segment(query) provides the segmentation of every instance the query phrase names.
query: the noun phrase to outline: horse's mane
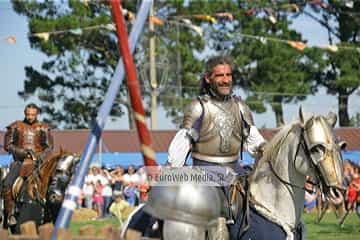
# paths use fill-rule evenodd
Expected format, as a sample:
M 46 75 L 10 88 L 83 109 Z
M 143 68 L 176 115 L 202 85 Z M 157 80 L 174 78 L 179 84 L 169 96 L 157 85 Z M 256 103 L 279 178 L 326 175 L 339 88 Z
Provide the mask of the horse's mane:
M 256 169 L 260 168 L 265 164 L 268 162 L 275 163 L 278 158 L 279 153 L 280 155 L 280 151 L 284 145 L 283 144 L 287 139 L 292 132 L 294 132 L 295 129 L 299 129 L 300 123 L 296 121 L 282 127 L 271 139 L 265 146 L 263 156 L 255 162 L 254 169 L 254 170 L 250 176 L 250 180 L 252 180 L 252 178 L 256 170 Z
M 39 193 L 40 197 L 43 199 L 45 199 L 48 186 L 50 179 L 56 168 L 58 162 L 62 156 L 69 153 L 61 149 L 58 153 L 52 153 L 46 157 L 43 161 L 43 162 L 39 169 L 35 169 L 32 174 L 28 177 L 26 189 L 31 198 L 35 199 L 35 195 L 34 188 L 36 188 Z

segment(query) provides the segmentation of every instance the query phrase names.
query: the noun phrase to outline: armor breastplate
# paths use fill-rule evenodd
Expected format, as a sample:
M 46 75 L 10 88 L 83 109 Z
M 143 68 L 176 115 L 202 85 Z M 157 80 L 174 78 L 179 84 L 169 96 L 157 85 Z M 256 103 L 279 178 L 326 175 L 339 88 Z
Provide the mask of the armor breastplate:
M 222 102 L 211 99 L 203 103 L 204 109 L 204 116 L 199 135 L 199 139 L 197 143 L 195 143 L 192 153 L 193 158 L 206 161 L 220 163 L 226 163 L 235 161 L 238 159 L 241 146 L 242 134 L 241 135 L 242 127 L 242 123 L 240 115 L 240 110 L 238 104 L 235 99 L 232 98 L 227 101 Z
M 18 135 L 18 142 L 17 146 L 24 149 L 30 149 L 35 152 L 39 152 L 43 151 L 43 148 L 41 144 L 41 135 L 42 125 L 37 123 L 33 124 L 34 125 L 29 125 L 25 123 L 20 122 L 17 129 Z

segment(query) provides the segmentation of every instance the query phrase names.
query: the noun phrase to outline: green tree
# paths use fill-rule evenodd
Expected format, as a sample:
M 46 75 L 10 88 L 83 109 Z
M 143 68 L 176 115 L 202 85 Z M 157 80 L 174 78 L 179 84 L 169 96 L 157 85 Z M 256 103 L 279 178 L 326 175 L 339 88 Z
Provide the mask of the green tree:
M 187 15 L 186 8 L 184 8 L 184 1 L 174 1 L 155 1 L 154 8 L 157 16 L 164 20 L 165 24 L 162 26 L 156 25 L 154 33 L 150 33 L 146 28 L 142 43 L 140 45 L 142 49 L 135 54 L 139 74 L 142 84 L 144 96 L 149 96 L 150 90 L 149 63 L 149 49 L 148 38 L 152 35 L 156 35 L 156 57 L 158 85 L 158 99 L 165 110 L 168 117 L 172 119 L 173 123 L 179 124 L 183 113 L 181 111 L 190 98 L 196 96 L 197 91 L 193 91 L 199 87 L 199 77 L 202 70 L 201 60 L 194 53 L 203 51 L 204 45 L 204 41 L 198 34 L 187 27 L 185 23 L 181 21 L 183 15 Z
M 13 7 L 17 13 L 28 16 L 31 47 L 42 52 L 48 56 L 48 60 L 43 63 L 40 70 L 29 66 L 25 67 L 26 77 L 23 90 L 18 93 L 23 98 L 36 97 L 40 101 L 46 121 L 60 128 L 89 128 L 103 99 L 119 57 L 116 34 L 111 29 L 112 18 L 107 1 L 90 1 L 86 4 L 78 0 L 72 0 L 61 2 L 52 1 L 36 2 L 13 0 Z M 193 56 L 192 49 L 201 49 L 203 44 L 201 39 L 191 32 L 174 27 L 175 20 L 163 27 L 157 27 L 155 33 L 149 33 L 146 28 L 141 41 L 137 48 L 135 56 L 138 72 L 145 72 L 148 59 L 148 37 L 152 34 L 158 36 L 157 53 L 160 57 L 167 52 L 160 61 L 168 63 L 166 80 L 167 86 L 182 85 L 188 86 L 192 84 L 201 68 L 200 61 Z M 125 81 L 110 114 L 113 119 L 121 117 L 124 113 L 124 108 L 128 111 L 130 129 L 134 127 Z M 164 94 L 162 101 L 170 116 L 176 119 L 179 115 L 178 109 L 182 107 L 183 101 L 176 101 L 187 93 L 174 89 L 171 94 Z M 171 12 L 176 12 L 178 6 L 184 5 L 182 1 L 156 1 L 156 15 L 165 18 Z M 148 95 L 148 80 L 147 73 L 139 75 L 145 101 Z M 135 13 L 137 5 L 135 1 L 122 1 L 123 7 Z M 33 34 L 47 32 L 52 33 L 46 41 Z M 186 62 L 179 67 L 179 60 Z M 163 73 L 163 69 L 159 68 L 159 73 Z M 164 34 L 165 29 L 169 30 Z
M 329 0 L 327 5 L 311 5 L 301 13 L 308 16 L 323 26 L 328 33 L 328 40 L 330 45 L 335 45 L 339 46 L 338 51 L 324 51 L 321 59 L 317 58 L 315 62 L 321 62 L 321 71 L 317 78 L 318 83 L 325 87 L 328 93 L 333 95 L 337 95 L 338 101 L 339 126 L 348 126 L 351 124 L 348 109 L 349 96 L 359 89 L 360 83 L 360 52 L 355 50 L 359 46 L 360 40 L 360 15 L 358 14 L 360 10 L 360 1 L 354 1 L 353 8 L 349 8 L 341 1 L 333 1 Z
M 225 53 L 233 55 L 239 67 L 235 82 L 236 86 L 244 88 L 252 93 L 247 100 L 257 113 L 265 111 L 265 103 L 269 104 L 274 112 L 278 126 L 284 123 L 282 105 L 294 101 L 301 101 L 310 93 L 315 91 L 313 80 L 318 74 L 321 64 L 314 64 L 318 58 L 318 52 L 300 52 L 282 43 L 269 42 L 265 46 L 256 40 L 244 37 L 239 38 L 238 33 L 297 40 L 302 40 L 300 34 L 289 29 L 288 11 L 279 11 L 276 17 L 278 24 L 271 24 L 264 16 L 263 6 L 269 6 L 268 1 L 234 1 L 230 0 L 220 1 L 215 0 L 205 1 L 155 1 L 156 15 L 165 20 L 165 26 L 157 26 L 154 33 L 145 30 L 144 36 L 136 51 L 135 57 L 144 97 L 146 104 L 149 98 L 148 55 L 148 36 L 157 35 L 158 76 L 161 83 L 159 90 L 159 101 L 176 123 L 182 114 L 181 109 L 187 100 L 196 96 L 199 90 L 199 82 L 203 68 L 202 60 L 213 54 Z M 48 120 L 58 127 L 81 128 L 89 127 L 103 98 L 118 59 L 117 39 L 113 31 L 106 28 L 112 20 L 107 2 L 91 1 L 86 5 L 78 0 L 71 0 L 63 3 L 49 2 L 33 2 L 13 1 L 14 9 L 29 18 L 29 33 L 54 32 L 47 41 L 34 37 L 29 38 L 32 47 L 48 55 L 50 59 L 42 64 L 41 71 L 30 66 L 26 67 L 26 79 L 23 90 L 19 94 L 25 98 L 35 96 L 39 98 Z M 112 118 L 121 117 L 124 107 L 130 111 L 126 85 L 123 85 L 111 113 Z M 212 15 L 219 12 L 231 12 L 237 20 L 219 19 L 216 24 L 194 18 L 194 14 L 207 14 Z M 202 27 L 205 33 L 203 39 L 185 24 L 183 19 L 191 19 L 193 23 Z M 135 12 L 136 1 L 124 1 L 122 5 Z M 256 6 L 261 10 L 250 16 L 243 13 Z M 272 4 L 267 11 L 278 10 L 280 5 L 287 1 L 278 1 L 279 6 Z M 259 95 L 259 92 L 273 93 L 284 92 L 284 95 Z M 78 29 L 70 32 L 60 32 L 65 29 Z M 86 27 L 103 26 L 86 30 Z
M 267 21 L 263 16 L 264 11 L 248 16 L 243 13 L 255 6 L 265 6 L 267 1 L 212 1 L 190 1 L 186 4 L 177 5 L 172 16 L 176 15 L 191 18 L 195 24 L 201 25 L 205 33 L 203 38 L 207 51 L 202 53 L 203 58 L 217 54 L 228 54 L 234 57 L 239 68 L 235 77 L 235 86 L 249 90 L 250 92 L 275 93 L 283 92 L 285 95 L 266 95 L 252 94 L 247 100 L 256 112 L 265 112 L 264 104 L 269 103 L 276 116 L 277 126 L 284 124 L 282 104 L 304 100 L 306 96 L 316 90 L 312 81 L 316 72 L 312 59 L 307 58 L 305 54 L 294 49 L 283 43 L 270 43 L 263 45 L 258 41 L 244 37 L 239 37 L 238 33 L 297 40 L 302 40 L 300 34 L 289 29 L 290 22 L 287 16 L 288 12 L 284 11 L 276 16 L 278 23 L 274 25 Z M 190 72 L 182 71 L 182 84 L 191 88 L 184 88 L 181 97 L 192 97 L 196 95 L 199 87 L 198 83 L 202 72 L 199 68 L 193 69 L 189 68 Z M 221 12 L 228 12 L 233 14 L 235 21 L 223 18 L 214 23 L 193 19 L 194 14 L 212 15 Z M 196 48 L 183 45 L 179 48 L 183 64 L 193 65 L 192 61 Z M 175 115 L 179 111 L 175 101 L 171 101 L 167 105 L 171 115 Z M 186 38 L 186 34 L 182 34 L 180 43 L 187 43 L 194 39 Z M 169 96 L 173 97 L 175 92 L 168 92 Z M 183 78 L 189 75 L 188 79 Z
M 268 103 L 275 114 L 276 126 L 280 126 L 284 124 L 283 113 L 283 104 L 295 101 L 304 100 L 305 96 L 311 93 L 313 89 L 311 83 L 311 79 L 306 70 L 309 64 L 305 60 L 303 53 L 290 47 L 283 43 L 271 42 L 263 43 L 250 39 L 244 39 L 235 50 L 235 54 L 241 66 L 245 66 L 243 69 L 244 74 L 243 83 L 247 89 L 253 92 L 248 99 L 250 105 L 259 112 L 263 111 L 266 107 L 262 104 Z M 257 29 L 256 35 L 286 39 L 294 39 L 301 40 L 298 34 L 288 29 L 288 24 L 286 20 L 281 21 L 274 25 L 268 23 L 261 19 L 255 19 L 253 27 L 261 25 L 263 27 Z
M 266 105 L 268 103 L 275 115 L 276 122 L 276 126 L 280 126 L 284 124 L 283 111 L 283 105 L 292 102 L 298 102 L 304 100 L 308 94 L 313 94 L 316 90 L 313 79 L 317 72 L 317 66 L 313 65 L 313 60 L 306 56 L 306 51 L 300 51 L 286 44 L 286 42 L 274 41 L 270 39 L 290 39 L 294 41 L 304 41 L 300 33 L 290 29 L 291 21 L 289 15 L 293 14 L 287 9 L 282 8 L 284 1 L 278 1 L 277 4 L 269 4 L 268 1 L 248 1 L 244 2 L 238 1 L 242 11 L 236 16 L 239 22 L 240 35 L 235 33 L 240 38 L 231 52 L 234 57 L 239 68 L 240 75 L 237 84 L 249 91 L 250 95 L 246 99 L 252 109 L 259 113 L 266 111 Z M 244 11 L 252 10 L 256 11 L 249 15 L 244 15 Z M 262 36 L 262 39 L 250 37 L 245 36 Z M 270 21 L 270 17 L 276 20 L 275 22 Z
M 26 77 L 23 90 L 18 94 L 25 99 L 36 96 L 41 103 L 41 107 L 47 121 L 58 128 L 88 128 L 96 116 L 97 110 L 102 100 L 119 57 L 116 38 L 113 32 L 101 26 L 112 22 L 110 11 L 106 2 L 90 2 L 86 5 L 79 1 L 70 0 L 65 2 L 49 1 L 36 2 L 32 1 L 13 1 L 13 7 L 17 13 L 28 17 L 30 35 L 29 39 L 31 47 L 42 52 L 48 56 L 48 60 L 42 63 L 41 69 L 35 69 L 30 65 L 25 67 Z M 120 117 L 123 113 L 123 109 L 117 105 L 127 102 L 123 92 L 119 94 L 111 113 L 111 117 Z M 47 40 L 35 36 L 34 33 L 52 32 Z M 68 29 L 76 29 L 69 33 Z

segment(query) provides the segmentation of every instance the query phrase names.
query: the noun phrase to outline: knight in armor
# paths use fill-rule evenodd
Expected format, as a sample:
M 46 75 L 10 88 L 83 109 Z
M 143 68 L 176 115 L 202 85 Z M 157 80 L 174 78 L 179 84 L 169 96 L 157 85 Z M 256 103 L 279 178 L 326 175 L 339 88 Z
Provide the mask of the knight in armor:
M 254 125 L 254 122 L 249 108 L 239 97 L 232 95 L 232 60 L 228 57 L 221 56 L 212 58 L 206 63 L 206 68 L 201 85 L 200 96 L 189 104 L 185 111 L 182 127 L 175 136 L 170 145 L 169 150 L 168 164 L 175 167 L 184 166 L 187 154 L 191 151 L 194 165 L 217 165 L 226 166 L 237 169 L 239 155 L 244 148 L 252 155 L 256 157 L 261 155 L 265 140 Z
M 4 137 L 4 149 L 8 152 L 13 155 L 14 162 L 10 165 L 10 171 L 4 179 L 2 193 L 4 201 L 4 207 L 5 213 L 8 217 L 8 225 L 11 226 L 16 224 L 16 220 L 14 216 L 15 206 L 15 202 L 12 195 L 12 187 L 19 178 L 24 179 L 30 175 L 35 168 L 40 167 L 42 160 L 53 150 L 53 138 L 50 132 L 49 126 L 45 123 L 38 121 L 37 117 L 41 110 L 35 104 L 31 103 L 26 106 L 24 110 L 25 117 L 23 121 L 16 121 L 7 126 L 7 130 Z

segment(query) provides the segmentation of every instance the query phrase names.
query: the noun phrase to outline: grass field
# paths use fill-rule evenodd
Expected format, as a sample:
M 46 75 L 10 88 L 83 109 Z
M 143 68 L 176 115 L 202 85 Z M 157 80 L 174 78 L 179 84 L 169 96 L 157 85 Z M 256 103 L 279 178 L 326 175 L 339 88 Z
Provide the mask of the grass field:
M 355 240 L 360 239 L 360 218 L 355 214 L 349 214 L 345 221 L 344 226 L 340 227 L 337 223 L 334 213 L 327 213 L 324 217 L 320 224 L 316 224 L 316 214 L 304 214 L 303 217 L 305 225 L 307 230 L 306 235 L 306 239 L 309 240 Z M 80 227 L 89 224 L 94 225 L 98 232 L 102 226 L 108 224 L 112 224 L 113 226 L 118 228 L 119 226 L 117 219 L 113 218 L 108 218 L 106 219 L 100 219 L 92 221 L 87 221 L 71 222 L 70 227 L 70 231 L 75 234 L 77 234 Z
M 349 214 L 346 219 L 343 227 L 340 227 L 337 222 L 337 220 L 334 213 L 327 213 L 324 217 L 320 224 L 316 223 L 316 214 L 304 214 L 303 216 L 304 222 L 306 226 L 307 231 L 306 235 L 306 239 L 311 240 L 330 240 L 334 239 L 339 240 L 355 240 L 360 239 L 360 218 L 355 214 Z

